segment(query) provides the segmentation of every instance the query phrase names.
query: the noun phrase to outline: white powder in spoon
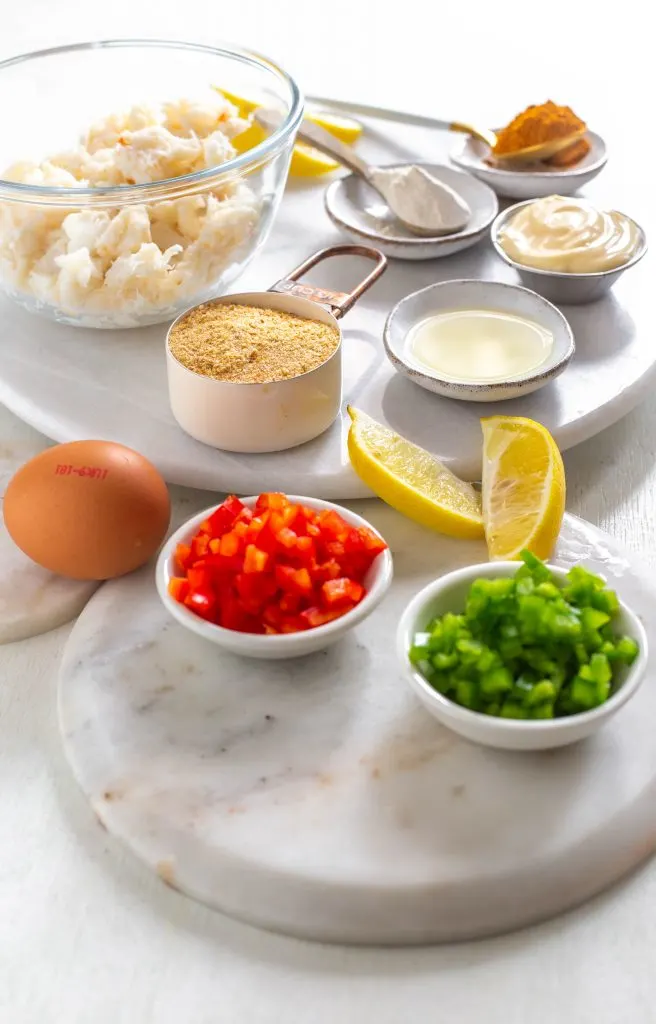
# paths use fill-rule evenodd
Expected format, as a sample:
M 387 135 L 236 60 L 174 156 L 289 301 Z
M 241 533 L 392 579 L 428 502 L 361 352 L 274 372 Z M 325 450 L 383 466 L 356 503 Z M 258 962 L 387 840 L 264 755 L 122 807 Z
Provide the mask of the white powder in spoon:
M 377 169 L 371 180 L 387 201 L 393 213 L 411 229 L 426 235 L 439 235 L 453 233 L 464 228 L 471 216 L 471 211 L 467 203 L 452 189 L 419 166 L 410 165 L 391 169 Z

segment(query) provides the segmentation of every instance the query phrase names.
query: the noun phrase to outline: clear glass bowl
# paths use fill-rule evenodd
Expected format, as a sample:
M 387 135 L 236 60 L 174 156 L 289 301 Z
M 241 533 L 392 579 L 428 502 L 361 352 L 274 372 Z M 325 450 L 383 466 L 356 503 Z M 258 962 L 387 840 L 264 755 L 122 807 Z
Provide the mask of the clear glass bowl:
M 0 106 L 3 111 L 3 130 L 0 134 L 0 287 L 28 310 L 71 325 L 101 328 L 135 327 L 170 320 L 191 305 L 225 291 L 266 241 L 283 192 L 296 131 L 303 113 L 302 97 L 292 78 L 266 58 L 241 50 L 167 41 L 121 40 L 70 45 L 23 55 L 0 63 Z M 135 107 L 189 100 L 207 105 L 217 98 L 216 87 L 279 110 L 283 118 L 277 131 L 248 151 L 217 164 L 214 148 L 200 158 L 207 166 L 202 170 L 188 157 L 192 171 L 171 176 L 158 173 L 171 155 L 161 150 L 161 138 L 140 141 L 135 175 L 126 183 L 99 182 L 98 161 L 115 159 L 116 147 L 123 145 L 120 122 L 100 140 L 92 159 L 96 184 L 89 188 L 86 163 L 56 156 L 76 150 L 85 131 L 97 122 Z M 219 125 L 203 120 L 203 132 L 195 131 L 199 122 L 177 107 L 175 131 L 182 149 Z M 58 163 L 43 170 L 12 170 L 7 178 L 8 168 L 25 161 L 37 165 L 54 156 Z M 120 171 L 123 178 L 132 173 L 132 163 Z M 147 180 L 147 165 L 158 180 Z M 134 140 L 126 148 L 134 155 Z

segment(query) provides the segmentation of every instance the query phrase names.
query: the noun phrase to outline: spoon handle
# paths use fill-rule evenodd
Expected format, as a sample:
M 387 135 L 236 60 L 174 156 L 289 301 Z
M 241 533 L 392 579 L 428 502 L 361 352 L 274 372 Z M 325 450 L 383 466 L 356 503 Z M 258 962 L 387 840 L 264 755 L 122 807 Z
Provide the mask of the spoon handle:
M 484 142 L 490 147 L 494 146 L 496 138 L 493 132 L 463 122 L 451 121 L 423 115 L 418 115 L 370 105 L 313 96 L 308 98 L 314 105 L 330 111 L 331 109 L 355 116 L 370 117 L 411 126 L 432 128 L 468 134 Z
M 324 153 L 332 157 L 341 164 L 368 181 L 371 181 L 371 169 L 369 165 L 353 152 L 352 148 L 346 145 L 322 127 L 303 119 L 296 136 L 300 141 L 305 142 Z M 263 109 L 259 109 L 254 112 L 254 117 L 262 127 L 268 130 L 275 130 L 281 119 L 278 113 Z

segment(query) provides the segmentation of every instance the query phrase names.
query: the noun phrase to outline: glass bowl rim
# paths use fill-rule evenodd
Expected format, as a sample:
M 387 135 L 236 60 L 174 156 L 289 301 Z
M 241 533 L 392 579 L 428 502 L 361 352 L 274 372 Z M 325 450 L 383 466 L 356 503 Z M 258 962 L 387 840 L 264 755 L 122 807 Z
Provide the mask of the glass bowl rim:
M 259 162 L 278 148 L 299 125 L 303 115 L 303 96 L 294 79 L 277 64 L 257 52 L 227 45 L 212 46 L 200 43 L 162 39 L 125 38 L 80 42 L 37 50 L 13 56 L 0 62 L 0 71 L 33 60 L 79 52 L 118 48 L 181 49 L 234 59 L 244 64 L 271 71 L 288 86 L 291 96 L 290 108 L 284 120 L 274 132 L 255 147 L 221 164 L 185 175 L 132 185 L 127 184 L 95 187 L 70 188 L 61 186 L 46 186 L 15 182 L 0 177 L 0 199 L 26 202 L 64 204 L 68 206 L 85 205 L 83 201 L 93 200 L 102 205 L 123 205 L 154 198 L 153 193 L 160 189 L 175 188 L 206 183 L 241 170 Z

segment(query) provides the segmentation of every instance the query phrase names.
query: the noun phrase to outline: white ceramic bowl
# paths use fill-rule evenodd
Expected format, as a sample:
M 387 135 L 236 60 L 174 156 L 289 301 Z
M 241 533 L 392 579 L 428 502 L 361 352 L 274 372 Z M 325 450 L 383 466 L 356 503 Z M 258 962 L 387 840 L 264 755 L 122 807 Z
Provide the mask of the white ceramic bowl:
M 449 256 L 477 244 L 487 233 L 498 211 L 498 203 L 494 191 L 476 178 L 448 166 L 423 162 L 417 164 L 460 194 L 472 211 L 470 221 L 461 231 L 433 238 L 415 235 L 397 221 L 380 196 L 359 176 L 350 174 L 333 182 L 325 191 L 325 208 L 332 222 L 355 241 L 373 244 L 388 257 L 407 260 L 426 260 Z
M 500 234 L 511 219 L 522 208 L 531 204 L 533 199 L 510 206 L 497 216 L 491 228 L 491 241 L 497 254 L 506 264 L 514 269 L 525 286 L 531 288 L 547 299 L 560 304 L 581 305 L 596 301 L 606 295 L 625 271 L 637 264 L 647 252 L 647 238 L 641 226 L 634 221 L 640 240 L 639 248 L 632 258 L 621 266 L 608 270 L 590 273 L 568 273 L 529 267 L 514 260 L 506 253 L 499 240 Z
M 560 311 L 540 295 L 523 287 L 497 282 L 464 279 L 440 282 L 408 295 L 393 308 L 386 321 L 383 337 L 386 354 L 397 370 L 422 387 L 442 396 L 466 401 L 483 402 L 501 401 L 531 393 L 551 382 L 565 370 L 575 351 L 574 337 L 568 322 Z M 554 344 L 547 361 L 533 371 L 501 382 L 474 383 L 441 377 L 414 357 L 409 346 L 410 333 L 417 324 L 433 315 L 456 309 L 484 309 L 499 310 L 531 319 L 553 332 Z
M 490 153 L 488 147 L 480 141 L 469 137 L 461 138 L 449 157 L 457 166 L 473 175 L 491 187 L 500 196 L 518 199 L 532 199 L 557 194 L 566 196 L 576 192 L 600 173 L 607 161 L 606 147 L 603 139 L 594 132 L 587 132 L 587 138 L 591 145 L 590 151 L 582 161 L 569 169 L 551 168 L 544 164 L 527 166 L 516 170 L 508 168 L 490 166 L 485 162 Z
M 463 610 L 467 593 L 474 580 L 481 577 L 501 578 L 513 575 L 519 567 L 518 562 L 491 562 L 471 566 L 449 573 L 427 586 L 412 599 L 402 615 L 397 632 L 397 652 L 406 681 L 430 713 L 444 725 L 475 743 L 506 750 L 543 750 L 568 745 L 591 735 L 614 715 L 636 692 L 644 677 L 648 655 L 647 638 L 640 619 L 622 602 L 615 624 L 619 633 L 629 635 L 639 644 L 639 653 L 633 665 L 618 674 L 615 692 L 604 704 L 590 711 L 566 717 L 548 720 L 519 720 L 503 719 L 474 712 L 451 701 L 435 690 L 409 660 L 408 653 L 417 632 L 424 631 L 431 619 L 450 611 L 458 613 Z M 550 571 L 563 582 L 568 570 L 549 564 Z
M 156 567 L 156 584 L 159 596 L 165 607 L 180 624 L 203 638 L 236 654 L 259 659 L 277 660 L 307 655 L 323 649 L 338 641 L 355 626 L 369 616 L 380 603 L 390 586 L 394 574 L 391 552 L 387 548 L 377 556 L 364 580 L 366 594 L 360 603 L 351 611 L 328 624 L 298 633 L 281 635 L 255 635 L 227 629 L 205 621 L 171 597 L 167 587 L 171 578 L 177 575 L 175 563 L 175 551 L 178 544 L 189 542 L 205 519 L 216 509 L 215 505 L 190 518 L 167 540 L 160 553 Z M 371 524 L 350 510 L 326 501 L 302 496 L 288 495 L 290 501 L 308 506 L 319 511 L 329 509 L 336 511 L 346 522 L 355 527 L 365 527 L 380 535 Z M 252 508 L 257 500 L 256 495 L 240 499 L 244 505 Z

